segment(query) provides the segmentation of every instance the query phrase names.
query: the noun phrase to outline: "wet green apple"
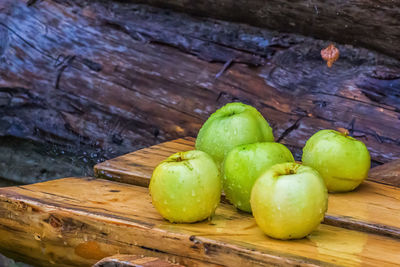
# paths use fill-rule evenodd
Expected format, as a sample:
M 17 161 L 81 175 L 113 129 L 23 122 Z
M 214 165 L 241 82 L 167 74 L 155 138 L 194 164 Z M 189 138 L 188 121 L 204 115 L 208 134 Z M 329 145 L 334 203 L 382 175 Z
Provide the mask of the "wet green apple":
M 268 123 L 254 107 L 238 102 L 230 103 L 219 109 L 209 117 L 200 130 L 196 142 L 196 149 L 204 151 L 213 157 L 217 164 L 221 164 L 227 152 L 236 146 L 249 143 L 274 141 L 274 138 L 272 130 Z
M 254 184 L 251 195 L 251 206 L 256 222 L 266 235 L 279 239 L 294 239 L 303 238 L 316 229 L 322 220 L 327 209 L 328 193 L 323 179 L 318 172 L 310 167 L 295 163 L 282 163 L 273 166 L 260 176 Z
M 329 192 L 346 192 L 354 189 L 367 177 L 370 167 L 370 155 L 367 148 L 364 143 L 344 133 L 333 130 L 321 130 L 313 135 L 307 142 L 303 150 L 302 160 L 304 165 L 310 166 L 318 171 L 324 179 Z
M 250 199 L 251 190 L 256 179 L 271 166 L 278 163 L 291 162 L 295 162 L 292 154 L 283 144 L 272 142 L 263 142 L 238 146 L 229 151 L 223 163 L 223 186 L 227 199 L 237 208 L 247 212 L 251 212 Z
M 180 223 L 190 223 L 203 220 L 212 216 L 220 200 L 221 190 L 221 180 L 218 167 L 214 161 L 209 155 L 202 151 L 192 150 L 193 151 L 179 152 L 172 155 L 157 166 L 154 170 L 151 179 L 149 188 L 153 204 L 157 210 L 163 217 L 171 222 Z

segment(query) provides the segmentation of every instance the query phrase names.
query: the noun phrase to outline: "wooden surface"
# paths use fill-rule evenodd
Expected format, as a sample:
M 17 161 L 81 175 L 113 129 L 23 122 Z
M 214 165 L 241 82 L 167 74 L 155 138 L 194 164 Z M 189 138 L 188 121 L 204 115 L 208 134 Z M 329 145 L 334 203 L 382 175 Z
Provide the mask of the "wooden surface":
M 155 167 L 162 161 L 174 153 L 181 151 L 186 151 L 194 149 L 195 138 L 187 137 L 163 143 L 136 151 L 98 164 L 94 166 L 94 170 L 95 176 L 124 183 L 148 187 L 152 173 Z
M 0 251 L 6 255 L 11 255 L 36 264 L 52 266 L 66 266 L 70 265 L 87 266 L 96 262 L 102 258 L 119 253 L 141 255 L 148 257 L 156 257 L 185 265 L 198 266 L 210 264 L 230 266 L 234 263 L 238 266 L 264 266 L 268 264 L 307 266 L 323 265 L 376 266 L 397 265 L 400 261 L 399 247 L 400 243 L 398 239 L 335 227 L 323 224 L 307 238 L 293 241 L 282 241 L 267 238 L 256 225 L 254 220 L 250 215 L 238 212 L 230 205 L 221 203 L 212 220 L 193 224 L 172 224 L 162 219 L 152 205 L 147 188 L 98 179 L 76 178 L 67 178 L 38 184 L 0 189 Z
M 385 185 L 374 182 L 366 181 L 355 192 L 336 194 L 330 194 L 329 200 L 328 211 L 326 215 L 325 223 L 328 224 L 352 229 L 356 229 L 400 238 L 400 189 L 393 186 Z M 194 138 L 188 137 L 188 138 L 171 141 L 147 148 L 97 164 L 94 168 L 95 176 L 120 182 L 143 186 L 148 186 L 153 170 L 160 162 L 172 154 L 180 151 L 184 151 L 194 149 Z M 395 184 L 399 182 L 396 176 L 390 179 L 387 176 L 383 182 Z M 368 179 L 368 180 L 381 182 L 380 176 L 375 176 Z M 384 173 L 385 166 L 379 167 Z
M 123 255 L 120 254 L 105 258 L 96 263 L 93 267 L 184 267 L 181 265 L 161 260 L 155 257 L 147 257 L 132 255 Z
M 251 26 L 192 16 L 124 1 L 89 1 L 81 0 L 59 1 L 39 1 L 3 0 L 0 5 L 0 143 L 10 143 L 3 136 L 23 141 L 12 147 L 14 151 L 28 143 L 49 144 L 47 151 L 72 152 L 75 161 L 80 163 L 101 161 L 164 141 L 186 136 L 194 136 L 210 114 L 227 102 L 240 101 L 254 105 L 270 122 L 276 138 L 291 148 L 298 160 L 305 141 L 319 129 L 346 127 L 364 141 L 370 149 L 374 163 L 384 163 L 400 157 L 399 133 L 400 129 L 400 99 L 397 94 L 400 89 L 400 63 L 379 54 L 345 45 L 337 45 L 341 55 L 332 68 L 328 68 L 320 55 L 320 51 L 331 43 L 286 33 L 279 33 Z M 0 161 L 15 168 L 0 168 L 0 176 L 18 181 L 41 175 L 42 164 L 28 164 L 25 157 L 16 158 L 0 153 Z M 39 166 L 26 174 L 20 170 Z M 391 28 L 380 21 L 382 27 Z M 205 1 L 197 1 L 195 7 Z M 376 37 L 368 30 L 368 36 Z

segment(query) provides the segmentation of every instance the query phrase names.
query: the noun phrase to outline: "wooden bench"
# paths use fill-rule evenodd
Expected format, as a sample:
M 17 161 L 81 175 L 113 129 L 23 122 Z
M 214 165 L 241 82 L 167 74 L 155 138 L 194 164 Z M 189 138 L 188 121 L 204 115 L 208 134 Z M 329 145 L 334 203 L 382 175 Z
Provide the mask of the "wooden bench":
M 352 229 L 361 230 L 400 238 L 400 216 L 393 216 L 393 214 L 400 214 L 400 189 L 396 188 L 400 185 L 400 180 L 399 175 L 400 171 L 400 161 L 396 161 L 383 166 L 377 167 L 376 170 L 372 170 L 369 178 L 354 192 L 342 194 L 331 194 L 329 200 L 328 210 L 325 220 L 326 224 Z M 96 177 L 147 187 L 149 183 L 153 169 L 164 159 L 175 152 L 194 149 L 194 138 L 189 137 L 164 143 L 121 156 L 96 165 L 94 168 Z M 385 173 L 390 174 L 385 176 Z
M 66 178 L 32 185 L 4 188 L 0 188 L 0 252 L 21 260 L 44 266 L 90 266 L 103 258 L 118 254 L 132 254 L 145 257 L 155 257 L 173 263 L 192 266 L 241 266 L 290 265 L 306 266 L 335 265 L 370 266 L 395 265 L 400 262 L 400 189 L 394 186 L 378 183 L 379 176 L 372 177 L 354 192 L 343 194 L 330 194 L 329 207 L 324 224 L 306 238 L 293 241 L 281 241 L 266 237 L 257 226 L 252 216 L 236 210 L 232 205 L 221 203 L 212 220 L 193 224 L 172 224 L 162 219 L 152 205 L 147 186 L 153 168 L 164 158 L 177 151 L 192 149 L 194 139 L 185 138 L 137 151 L 94 166 L 97 175 L 111 180 L 88 178 Z M 385 183 L 389 183 L 390 179 L 386 176 Z

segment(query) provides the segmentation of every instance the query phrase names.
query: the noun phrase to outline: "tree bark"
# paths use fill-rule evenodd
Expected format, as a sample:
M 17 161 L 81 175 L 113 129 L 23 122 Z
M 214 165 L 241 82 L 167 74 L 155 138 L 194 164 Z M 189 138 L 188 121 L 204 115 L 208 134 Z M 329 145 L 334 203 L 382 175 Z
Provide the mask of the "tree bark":
M 222 0 L 218 1 L 208 0 L 133 0 L 132 2 L 145 3 L 191 13 L 196 15 L 209 16 L 220 19 L 248 23 L 255 26 L 264 27 L 284 32 L 298 33 L 319 38 L 373 49 L 400 59 L 400 1 L 347 0 L 331 1 L 303 0 L 230 0 Z
M 239 101 L 253 105 L 264 115 L 273 127 L 276 140 L 289 146 L 299 160 L 304 142 L 319 129 L 347 127 L 352 134 L 367 144 L 375 165 L 400 157 L 400 66 L 398 61 L 367 50 L 338 45 L 342 56 L 328 69 L 320 57 L 320 50 L 330 43 L 296 35 L 278 33 L 254 27 L 204 18 L 192 17 L 188 15 L 131 3 L 87 1 L 45 1 L 31 2 L 5 0 L 0 3 L 0 135 L 16 137 L 32 142 L 52 144 L 74 152 L 79 159 L 91 154 L 95 161 L 113 157 L 140 148 L 184 136 L 195 136 L 202 124 L 212 112 L 228 102 Z

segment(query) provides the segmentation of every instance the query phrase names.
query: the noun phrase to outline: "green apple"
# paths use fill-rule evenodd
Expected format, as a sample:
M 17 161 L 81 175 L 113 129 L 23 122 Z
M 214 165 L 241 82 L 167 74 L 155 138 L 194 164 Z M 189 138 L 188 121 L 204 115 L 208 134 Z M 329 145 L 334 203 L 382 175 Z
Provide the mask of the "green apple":
M 294 239 L 303 238 L 317 228 L 322 220 L 327 209 L 328 193 L 323 179 L 318 172 L 310 167 L 295 163 L 282 163 L 273 166 L 260 176 L 254 184 L 251 195 L 251 207 L 257 224 L 268 236 L 279 239 Z
M 302 158 L 303 164 L 311 167 L 315 169 L 321 174 L 324 179 L 329 192 L 346 192 L 354 189 L 367 177 L 370 167 L 370 155 L 367 148 L 363 142 L 359 141 L 352 137 L 334 130 L 321 130 L 313 135 L 307 142 L 303 150 L 303 154 Z
M 192 150 L 193 151 L 179 152 L 172 155 L 158 165 L 154 170 L 151 179 L 149 188 L 153 204 L 157 210 L 163 217 L 171 222 L 182 223 L 190 223 L 203 220 L 212 216 L 220 200 L 221 190 L 221 180 L 218 167 L 214 161 L 209 155 L 202 151 Z
M 292 153 L 284 145 L 273 142 L 264 142 L 262 143 L 255 143 L 238 146 L 229 151 L 223 163 L 223 186 L 227 199 L 237 208 L 247 212 L 251 212 L 250 199 L 251 190 L 256 179 L 271 166 L 278 163 L 291 162 L 295 162 Z
M 238 145 L 247 144 L 258 142 L 265 142 L 274 141 L 274 138 L 272 130 L 268 123 L 264 118 L 254 107 L 236 102 L 234 103 L 230 103 L 219 109 L 209 117 L 200 130 L 196 142 L 196 149 L 204 151 L 213 157 L 217 164 L 221 164 L 226 154 L 233 148 Z

